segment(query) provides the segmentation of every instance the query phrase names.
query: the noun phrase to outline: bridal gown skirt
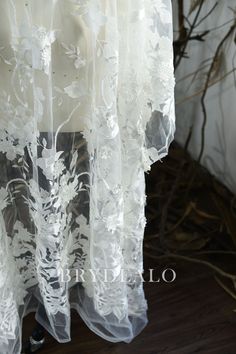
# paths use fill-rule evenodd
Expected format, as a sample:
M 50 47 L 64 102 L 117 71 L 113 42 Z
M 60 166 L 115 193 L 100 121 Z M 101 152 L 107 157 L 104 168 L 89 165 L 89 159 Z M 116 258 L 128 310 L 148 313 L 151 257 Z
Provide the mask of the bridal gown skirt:
M 21 349 L 22 320 L 28 313 L 34 311 L 37 320 L 60 342 L 70 342 L 71 308 L 75 309 L 90 329 L 103 338 L 112 342 L 129 342 L 140 333 L 147 323 L 147 302 L 144 295 L 142 279 L 143 265 L 143 237 L 146 221 L 144 210 L 146 201 L 144 173 L 150 170 L 152 164 L 166 155 L 175 130 L 173 58 L 172 41 L 172 17 L 171 0 L 1 0 L 0 5 L 0 235 L 0 354 L 19 354 Z

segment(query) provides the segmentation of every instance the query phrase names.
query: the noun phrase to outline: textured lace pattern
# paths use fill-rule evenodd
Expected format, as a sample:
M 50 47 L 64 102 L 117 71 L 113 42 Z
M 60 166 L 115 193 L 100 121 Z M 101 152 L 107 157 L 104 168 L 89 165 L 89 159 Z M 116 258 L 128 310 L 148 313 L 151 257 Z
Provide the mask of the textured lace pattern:
M 143 258 L 142 247 L 145 224 L 144 206 L 146 202 L 144 172 L 149 171 L 152 164 L 166 155 L 175 130 L 173 58 L 172 43 L 172 13 L 170 0 L 3 0 L 1 4 L 0 25 L 0 155 L 1 163 L 0 192 L 0 353 L 20 354 L 20 336 L 22 319 L 27 312 L 37 309 L 37 302 L 44 307 L 44 317 L 38 311 L 38 320 L 61 342 L 70 340 L 70 308 L 75 307 L 93 331 L 110 341 L 131 341 L 147 323 L 147 304 L 139 274 L 143 272 Z M 59 274 L 66 270 L 91 269 L 96 270 L 96 282 L 90 272 L 85 272 L 85 281 L 78 285 L 73 274 L 69 282 L 63 282 Z M 124 275 L 125 281 L 104 281 L 104 269 L 112 269 L 116 277 L 120 276 L 122 268 L 130 271 Z

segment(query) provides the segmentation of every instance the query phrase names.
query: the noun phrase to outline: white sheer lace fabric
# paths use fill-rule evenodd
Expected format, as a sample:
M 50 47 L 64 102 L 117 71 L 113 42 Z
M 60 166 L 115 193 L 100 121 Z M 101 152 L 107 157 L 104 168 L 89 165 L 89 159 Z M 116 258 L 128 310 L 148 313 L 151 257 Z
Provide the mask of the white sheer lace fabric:
M 144 210 L 146 201 L 144 175 L 153 163 L 166 155 L 175 130 L 173 57 L 172 42 L 172 14 L 171 0 L 1 0 L 0 5 L 0 155 L 1 163 L 0 188 L 0 354 L 20 354 L 22 318 L 31 311 L 36 311 L 36 319 L 60 342 L 70 341 L 70 308 L 76 309 L 85 322 L 95 333 L 112 342 L 129 342 L 147 325 L 147 305 L 140 276 L 143 270 L 142 242 L 146 220 Z M 112 270 L 112 281 L 104 279 L 104 269 Z M 84 281 L 77 281 L 78 270 L 84 271 Z M 61 274 L 71 274 L 62 280 Z M 120 281 L 121 272 L 125 278 Z

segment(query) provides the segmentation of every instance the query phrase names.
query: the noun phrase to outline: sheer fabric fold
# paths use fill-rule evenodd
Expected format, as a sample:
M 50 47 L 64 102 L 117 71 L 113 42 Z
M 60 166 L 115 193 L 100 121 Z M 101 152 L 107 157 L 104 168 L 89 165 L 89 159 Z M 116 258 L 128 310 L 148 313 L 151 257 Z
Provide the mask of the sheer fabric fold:
M 129 342 L 140 333 L 147 323 L 147 302 L 144 295 L 142 279 L 143 265 L 143 237 L 146 221 L 144 211 L 146 201 L 144 173 L 150 170 L 152 164 L 166 155 L 175 130 L 173 57 L 172 42 L 172 15 L 171 0 L 1 0 L 0 7 L 0 156 L 1 164 L 0 189 L 0 353 L 19 354 L 21 349 L 22 320 L 30 311 L 35 311 L 37 320 L 60 342 L 70 341 L 71 308 L 75 309 L 92 331 L 110 342 Z

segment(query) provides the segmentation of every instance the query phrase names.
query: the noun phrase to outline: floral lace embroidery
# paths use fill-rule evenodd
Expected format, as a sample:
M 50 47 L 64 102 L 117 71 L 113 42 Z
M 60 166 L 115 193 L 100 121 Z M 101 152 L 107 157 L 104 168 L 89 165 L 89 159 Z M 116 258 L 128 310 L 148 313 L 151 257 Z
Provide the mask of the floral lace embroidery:
M 60 272 L 67 268 L 76 269 L 92 268 L 97 270 L 96 282 L 88 275 L 82 285 L 88 297 L 92 299 L 95 311 L 101 316 L 113 315 L 119 322 L 130 316 L 140 317 L 148 309 L 139 275 L 143 270 L 142 240 L 146 222 L 144 211 L 146 201 L 144 173 L 150 170 L 151 164 L 165 156 L 174 133 L 174 89 L 171 4 L 170 0 L 118 0 L 115 9 L 108 6 L 106 0 L 70 0 L 71 18 L 80 22 L 89 40 L 85 51 L 81 50 L 80 43 L 60 39 L 63 33 L 60 29 L 16 18 L 17 7 L 12 8 L 13 0 L 7 6 L 13 18 L 11 25 L 12 36 L 8 48 L 0 39 L 1 63 L 8 75 L 8 83 L 0 92 L 0 155 L 7 172 L 1 176 L 0 201 L 1 212 L 0 259 L 0 347 L 14 337 L 19 322 L 18 310 L 29 290 L 38 286 L 48 316 L 55 316 L 59 313 L 68 316 L 70 311 L 69 290 L 75 279 L 68 283 L 60 281 Z M 103 268 L 113 269 L 117 276 L 123 267 L 130 270 L 125 282 L 104 282 Z M 68 133 L 67 129 L 73 116 L 84 119 L 83 131 Z M 46 118 L 50 120 L 52 129 L 45 134 L 38 127 Z M 69 73 L 54 72 L 56 59 L 63 62 Z M 58 111 L 65 113 L 63 124 L 54 127 Z M 32 0 L 24 10 L 28 19 L 31 15 Z M 53 57 L 55 46 L 61 49 L 61 58 Z M 66 140 L 70 134 L 75 138 L 79 133 L 79 139 L 70 144 Z M 79 149 L 80 145 L 86 146 L 81 154 Z M 56 8 L 59 2 L 53 0 L 52 5 Z M 12 268 L 8 277 L 5 272 Z M 62 76 L 65 83 L 59 82 Z

